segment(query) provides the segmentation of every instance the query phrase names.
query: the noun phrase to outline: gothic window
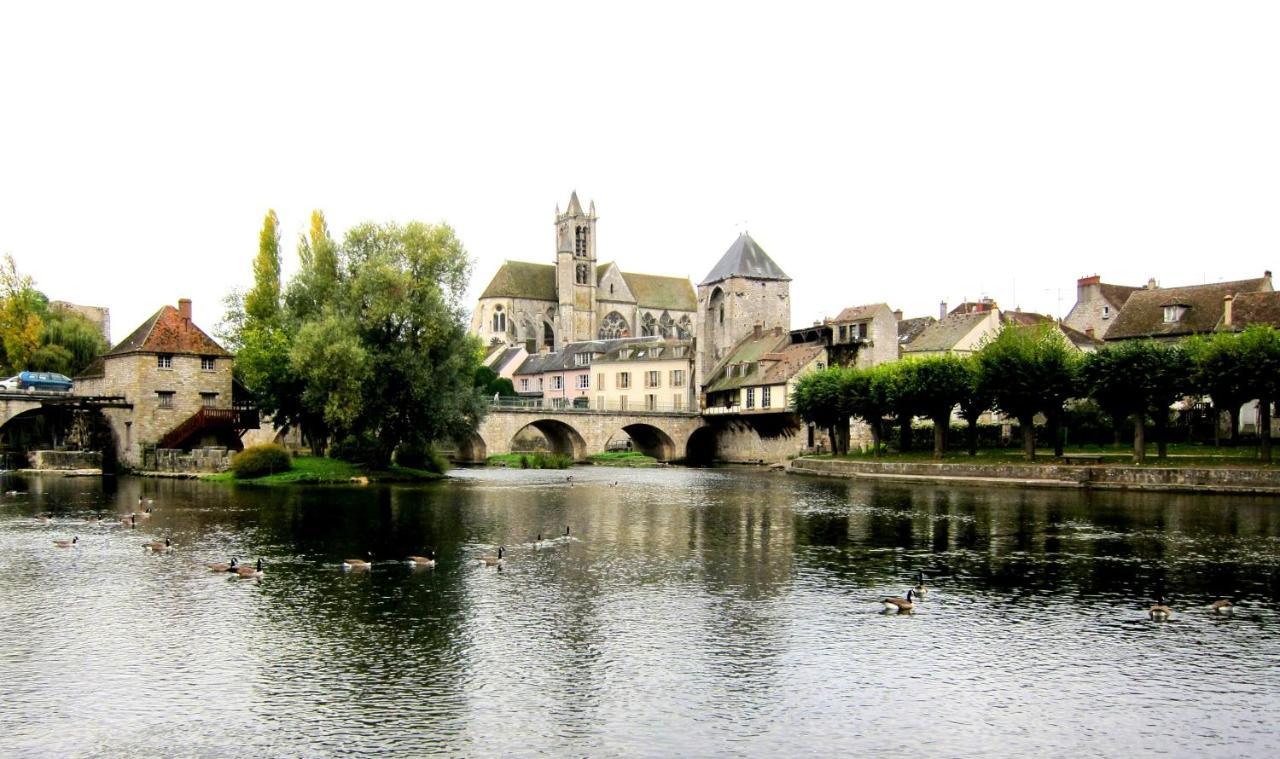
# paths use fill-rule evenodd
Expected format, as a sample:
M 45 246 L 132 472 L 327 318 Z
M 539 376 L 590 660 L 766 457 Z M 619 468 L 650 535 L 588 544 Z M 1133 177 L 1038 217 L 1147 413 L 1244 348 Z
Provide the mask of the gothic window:
M 550 323 L 544 323 L 543 337 L 543 341 L 546 346 L 550 348 L 554 348 L 555 339 L 554 336 L 554 329 Z
M 652 337 L 656 335 L 657 331 L 657 321 L 651 313 L 645 313 L 641 320 L 641 336 L 646 337 Z
M 630 336 L 629 326 L 624 318 L 618 312 L 614 311 L 605 316 L 598 331 L 598 339 L 605 340 L 609 340 L 622 338 Z
M 582 257 L 587 256 L 588 250 L 588 228 L 584 226 L 577 226 L 575 229 L 575 255 Z
M 677 325 L 677 336 L 681 339 L 691 339 L 692 335 L 692 323 L 689 317 L 686 315 L 681 318 Z
M 664 311 L 659 321 L 659 328 L 661 335 L 665 338 L 670 338 L 674 336 L 674 321 L 671 317 L 668 312 Z
M 724 307 L 722 303 L 719 307 L 718 316 L 718 320 L 720 324 L 724 324 Z
M 507 326 L 506 315 L 501 306 L 497 306 L 492 318 L 492 332 L 499 333 L 505 333 Z
M 588 284 L 589 274 L 588 264 L 578 264 L 576 267 L 576 280 L 577 284 L 582 285 Z

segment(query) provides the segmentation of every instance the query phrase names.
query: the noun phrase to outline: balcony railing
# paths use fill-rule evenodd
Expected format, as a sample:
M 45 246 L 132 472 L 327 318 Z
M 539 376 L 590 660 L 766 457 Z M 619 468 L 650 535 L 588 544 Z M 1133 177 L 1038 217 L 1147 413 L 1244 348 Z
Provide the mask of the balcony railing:
M 663 403 L 647 404 L 643 402 L 629 402 L 624 405 L 617 399 L 607 400 L 602 404 L 594 398 L 587 404 L 583 398 L 573 399 L 537 399 L 504 397 L 495 399 L 490 402 L 490 408 L 496 410 L 539 411 L 550 413 L 595 413 L 608 412 L 613 413 L 662 414 L 696 414 L 699 410 L 683 404 Z

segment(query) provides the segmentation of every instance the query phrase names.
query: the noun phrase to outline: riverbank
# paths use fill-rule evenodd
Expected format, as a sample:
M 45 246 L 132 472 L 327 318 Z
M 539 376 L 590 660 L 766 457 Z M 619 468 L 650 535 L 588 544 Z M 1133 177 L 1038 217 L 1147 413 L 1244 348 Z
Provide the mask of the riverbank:
M 290 470 L 255 478 L 237 479 L 232 471 L 199 475 L 200 480 L 252 486 L 323 485 L 350 484 L 430 482 L 445 478 L 444 474 L 393 465 L 387 470 L 369 470 L 352 463 L 330 458 L 310 456 L 295 456 Z
M 791 461 L 788 473 L 852 479 L 988 486 L 1113 490 L 1280 495 L 1280 470 L 1272 468 L 1226 467 L 1187 467 L 1128 466 L 1116 464 L 1030 463 L 978 463 L 854 460 L 822 457 L 802 457 Z

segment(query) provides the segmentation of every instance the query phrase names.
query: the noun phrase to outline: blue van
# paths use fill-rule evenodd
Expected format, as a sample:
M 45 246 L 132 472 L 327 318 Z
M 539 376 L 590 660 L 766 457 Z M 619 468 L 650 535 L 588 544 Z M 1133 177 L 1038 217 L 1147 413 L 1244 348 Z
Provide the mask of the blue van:
M 18 376 L 18 388 L 27 392 L 44 391 L 69 392 L 72 388 L 73 383 L 71 379 L 59 373 L 43 372 L 35 372 L 23 371 Z

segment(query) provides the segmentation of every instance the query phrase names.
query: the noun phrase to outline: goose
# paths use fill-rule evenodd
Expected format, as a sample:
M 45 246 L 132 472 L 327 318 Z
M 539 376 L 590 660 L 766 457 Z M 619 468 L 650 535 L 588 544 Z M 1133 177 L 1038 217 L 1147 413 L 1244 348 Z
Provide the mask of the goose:
M 535 541 L 534 546 L 536 550 L 541 550 L 547 547 L 548 545 L 544 539 L 542 534 L 538 533 Z
M 609 487 L 613 488 L 618 486 L 618 481 L 614 480 L 609 486 Z
M 234 571 L 237 576 L 241 578 L 252 579 L 261 578 L 264 573 L 264 564 L 260 557 L 257 561 L 256 566 L 252 567 L 248 566 L 238 566 Z
M 411 556 L 407 557 L 406 562 L 409 566 L 416 568 L 434 568 L 436 564 L 435 553 L 432 549 L 426 557 L 420 556 Z
M 565 530 L 563 537 L 568 538 L 570 537 L 570 527 L 566 525 Z
M 883 599 L 882 603 L 885 611 L 901 612 L 909 612 L 913 609 L 915 593 L 914 589 L 908 589 L 905 599 L 896 597 Z
M 94 515 L 86 519 L 86 524 L 97 524 L 101 522 L 101 515 Z
M 174 548 L 170 538 L 167 538 L 163 541 L 155 541 L 143 544 L 144 549 L 154 552 L 165 552 L 170 551 Z
M 922 597 L 928 592 L 928 590 L 925 584 L 925 579 L 922 572 L 917 572 L 917 585 L 913 588 L 915 596 Z
M 78 536 L 76 536 L 71 539 L 56 539 L 53 541 L 54 545 L 60 548 L 70 548 L 75 547 L 78 542 Z
M 212 572 L 233 572 L 237 570 L 238 566 L 238 561 L 236 557 L 232 557 L 229 563 L 207 563 L 205 567 L 209 568 Z
M 1209 607 L 1213 613 L 1225 615 L 1233 612 L 1234 605 L 1229 599 L 1221 599 L 1212 603 Z
M 149 507 L 142 511 L 143 512 L 138 512 L 132 515 L 132 516 L 136 518 L 147 519 L 152 516 L 152 509 Z
M 1149 618 L 1154 621 L 1167 621 L 1172 616 L 1172 609 L 1166 605 L 1164 605 L 1162 596 L 1158 596 L 1156 604 L 1150 607 L 1149 612 Z
M 347 571 L 358 571 L 369 570 L 372 566 L 371 561 L 367 561 L 362 559 L 344 559 L 342 563 L 342 568 Z M 367 555 L 371 560 L 373 557 L 373 553 L 368 551 Z
M 504 560 L 504 548 L 500 545 L 496 556 L 492 555 L 485 555 L 480 557 L 479 561 L 487 566 L 501 566 Z
M 14 497 L 20 495 L 22 491 L 14 490 L 5 491 L 4 495 L 8 497 Z
M 43 524 L 48 524 L 50 521 L 50 517 L 46 515 L 41 515 L 43 516 L 38 516 L 34 518 L 38 523 Z
M 136 517 L 132 514 L 127 516 L 120 519 L 120 524 L 128 526 L 131 528 L 136 528 Z

